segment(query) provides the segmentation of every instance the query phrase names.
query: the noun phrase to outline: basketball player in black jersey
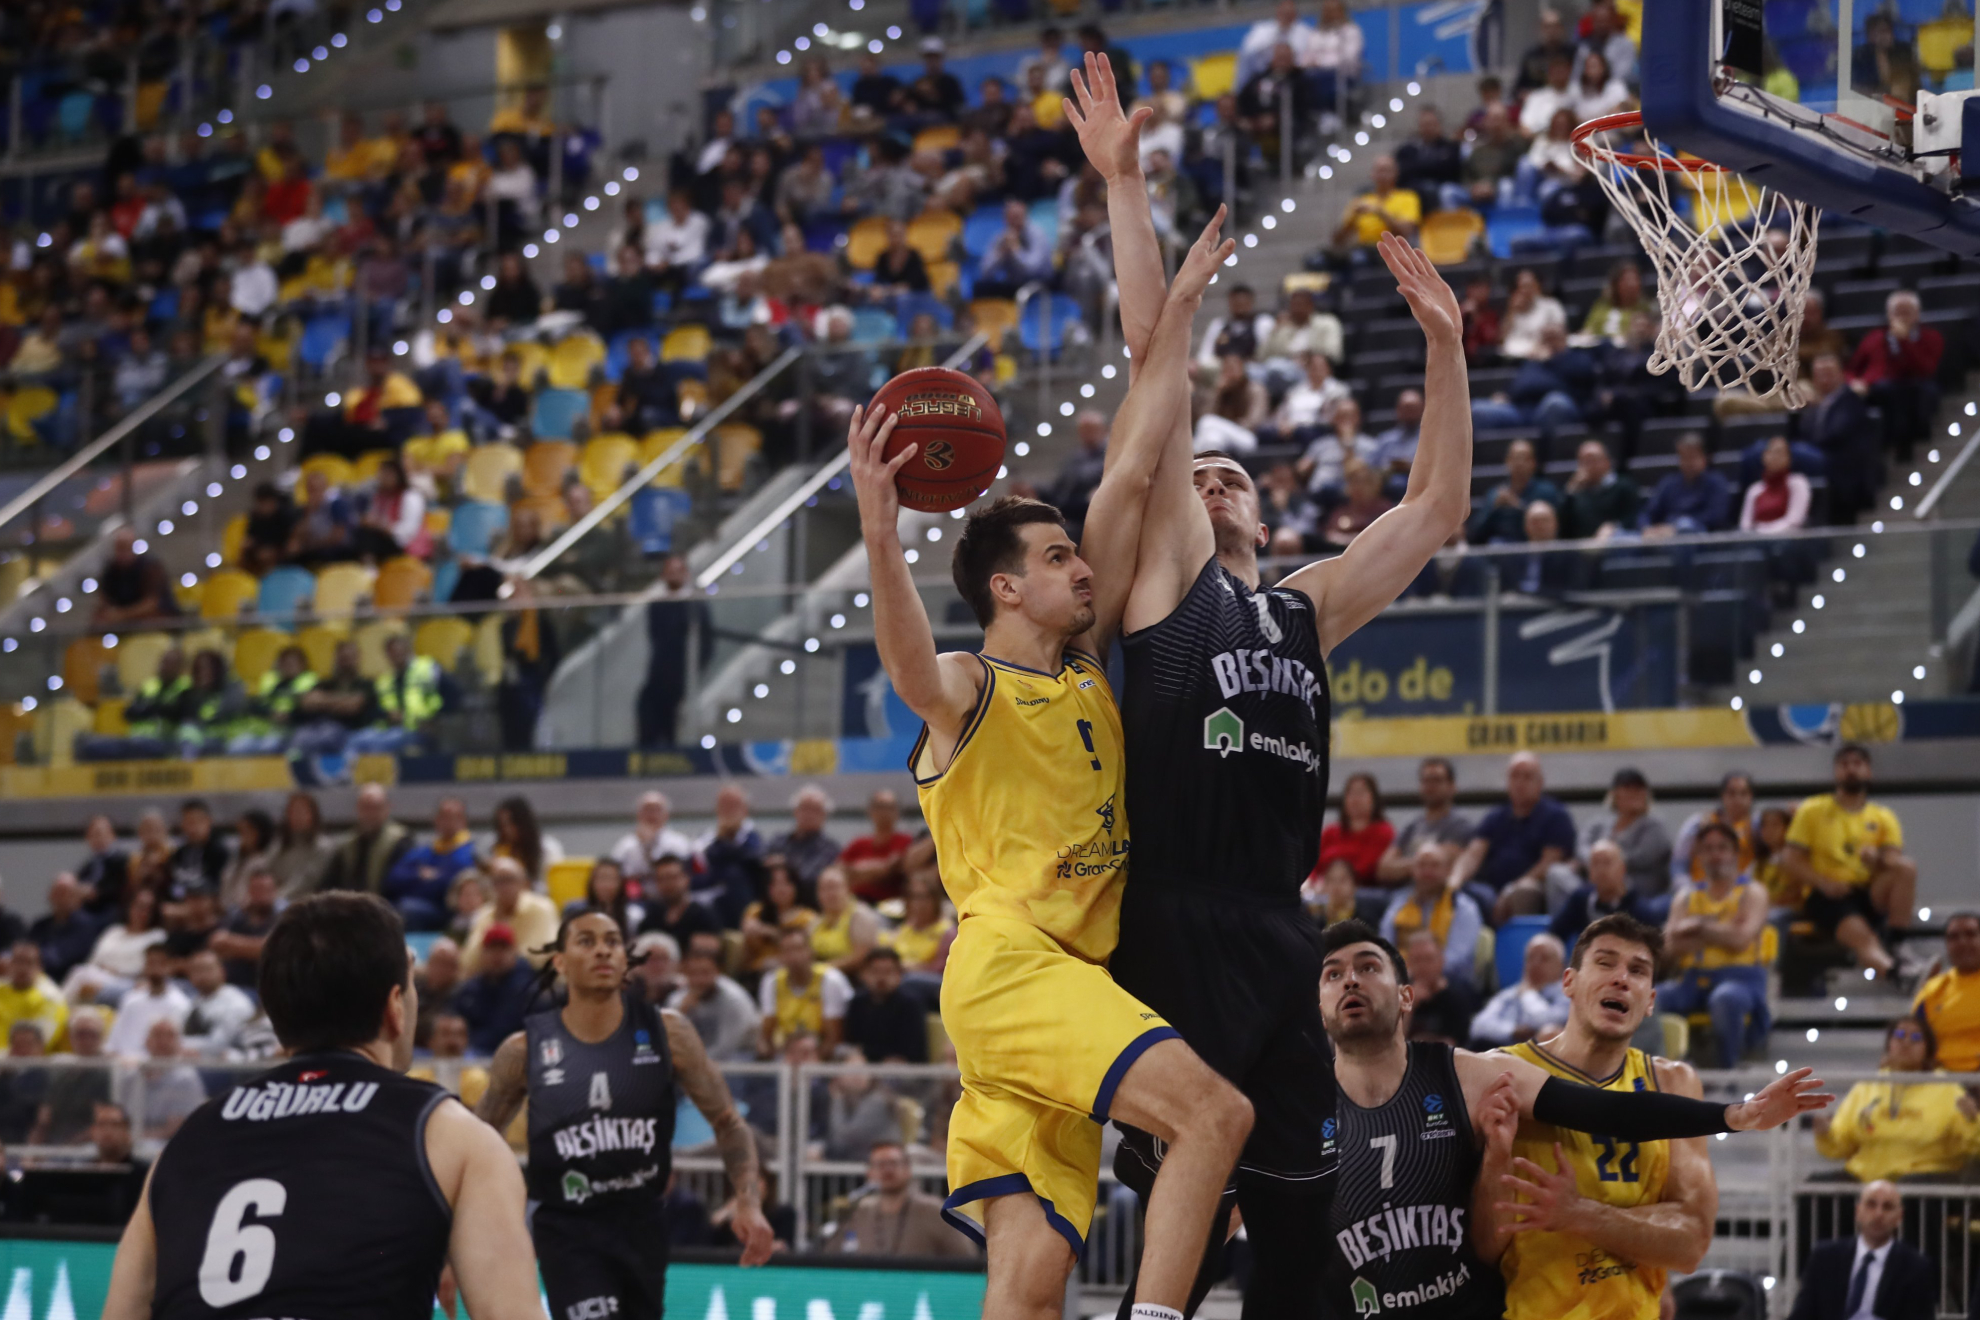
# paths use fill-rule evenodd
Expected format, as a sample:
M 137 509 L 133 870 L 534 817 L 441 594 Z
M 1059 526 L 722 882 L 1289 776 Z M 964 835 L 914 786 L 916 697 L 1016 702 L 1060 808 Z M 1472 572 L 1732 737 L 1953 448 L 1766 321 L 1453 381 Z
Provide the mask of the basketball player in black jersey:
M 591 908 L 563 920 L 547 971 L 568 985 L 568 1003 L 533 1016 L 498 1048 L 478 1112 L 495 1132 L 505 1131 L 526 1098 L 529 1102 L 529 1192 L 537 1204 L 532 1227 L 553 1320 L 657 1320 L 662 1315 L 668 1240 L 662 1206 L 670 1172 L 677 1083 L 711 1124 L 736 1201 L 733 1229 L 744 1246 L 742 1264 L 761 1264 L 772 1252 L 772 1230 L 761 1212 L 755 1143 L 692 1025 L 677 1013 L 655 1009 L 626 984 L 628 958 L 623 931 L 609 912 Z
M 370 895 L 333 892 L 289 906 L 267 937 L 261 960 L 259 991 L 272 1026 L 292 1058 L 195 1110 L 162 1152 L 118 1248 L 103 1315 L 109 1320 L 207 1320 L 214 1317 L 298 1316 L 316 1320 L 431 1320 L 441 1268 L 449 1262 L 475 1320 L 540 1320 L 534 1252 L 525 1226 L 523 1178 L 506 1144 L 443 1089 L 406 1078 L 418 1008 L 403 925 L 393 909 Z

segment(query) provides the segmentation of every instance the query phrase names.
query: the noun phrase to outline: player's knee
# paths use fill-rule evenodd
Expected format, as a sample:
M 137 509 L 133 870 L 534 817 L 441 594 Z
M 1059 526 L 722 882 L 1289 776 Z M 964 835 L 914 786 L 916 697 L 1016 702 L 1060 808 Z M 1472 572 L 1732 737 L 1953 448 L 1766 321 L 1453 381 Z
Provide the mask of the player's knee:
M 1184 1131 L 1200 1131 L 1216 1140 L 1219 1145 L 1235 1149 L 1242 1146 L 1252 1129 L 1255 1115 L 1251 1102 L 1233 1086 L 1219 1078 L 1214 1086 L 1206 1087 L 1196 1106 L 1197 1111 L 1184 1125 Z

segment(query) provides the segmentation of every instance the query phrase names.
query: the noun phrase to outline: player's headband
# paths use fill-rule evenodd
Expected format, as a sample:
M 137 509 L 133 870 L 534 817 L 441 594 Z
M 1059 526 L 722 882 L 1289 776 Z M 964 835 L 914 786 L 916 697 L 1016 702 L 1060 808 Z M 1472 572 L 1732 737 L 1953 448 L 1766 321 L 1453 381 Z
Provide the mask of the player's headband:
M 1248 474 L 1240 463 L 1233 459 L 1219 455 L 1210 455 L 1194 459 L 1192 474 L 1214 467 L 1225 469 L 1248 478 Z

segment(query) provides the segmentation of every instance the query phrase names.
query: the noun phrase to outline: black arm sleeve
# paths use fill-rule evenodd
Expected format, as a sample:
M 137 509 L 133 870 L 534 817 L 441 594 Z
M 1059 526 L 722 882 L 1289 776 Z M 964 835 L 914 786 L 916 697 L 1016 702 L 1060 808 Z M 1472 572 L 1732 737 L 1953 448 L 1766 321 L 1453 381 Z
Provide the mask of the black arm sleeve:
M 1642 1142 L 1706 1136 L 1731 1131 L 1726 1120 L 1727 1105 L 1659 1092 L 1618 1092 L 1575 1083 L 1551 1076 L 1538 1092 L 1532 1108 L 1535 1120 L 1579 1131 L 1598 1133 L 1621 1140 Z

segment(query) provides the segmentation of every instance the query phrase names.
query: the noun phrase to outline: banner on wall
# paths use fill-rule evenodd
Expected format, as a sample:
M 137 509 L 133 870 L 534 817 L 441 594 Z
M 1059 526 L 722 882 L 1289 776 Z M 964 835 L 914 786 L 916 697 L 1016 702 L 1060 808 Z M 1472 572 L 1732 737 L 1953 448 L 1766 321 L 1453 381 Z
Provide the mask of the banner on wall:
M 980 1315 L 986 1277 L 980 1272 L 846 1268 L 785 1264 L 746 1270 L 731 1264 L 676 1262 L 668 1268 L 665 1307 L 668 1314 L 688 1320 L 923 1320 L 973 1320 Z M 50 1239 L 0 1238 L 0 1276 L 6 1280 L 7 1296 L 0 1313 L 7 1320 L 91 1320 L 102 1313 L 115 1251 L 114 1243 Z M 445 1315 L 435 1306 L 435 1320 Z

